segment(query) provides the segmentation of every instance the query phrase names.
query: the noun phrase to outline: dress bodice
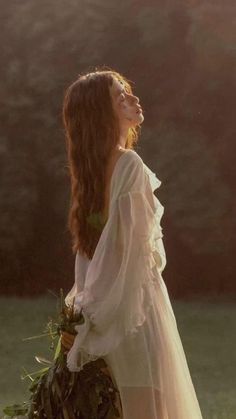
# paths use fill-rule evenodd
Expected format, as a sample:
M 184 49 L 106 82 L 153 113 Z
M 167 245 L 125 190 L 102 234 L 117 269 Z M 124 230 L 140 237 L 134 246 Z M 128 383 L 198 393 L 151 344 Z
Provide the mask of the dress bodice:
M 146 262 L 151 269 L 157 268 L 162 272 L 166 264 L 166 255 L 162 239 L 163 236 L 162 229 L 160 222 L 164 212 L 164 208 L 157 197 L 153 193 L 153 198 L 155 209 L 155 217 L 156 221 L 152 236 L 151 236 L 149 241 L 144 243 L 146 258 Z M 88 268 L 91 260 L 81 254 L 77 251 L 75 262 L 75 277 L 76 289 L 82 291 L 84 287 L 85 280 Z M 161 181 L 157 177 L 155 173 L 143 162 L 145 172 L 149 179 L 151 187 L 152 193 L 161 186 Z

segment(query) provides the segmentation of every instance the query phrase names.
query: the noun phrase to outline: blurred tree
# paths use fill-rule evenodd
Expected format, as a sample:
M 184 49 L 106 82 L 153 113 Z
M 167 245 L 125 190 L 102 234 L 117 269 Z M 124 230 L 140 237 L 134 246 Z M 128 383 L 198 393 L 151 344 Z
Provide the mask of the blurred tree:
M 46 288 L 70 288 L 74 279 L 74 259 L 71 254 L 70 239 L 66 224 L 69 201 L 69 181 L 61 113 L 63 95 L 67 86 L 79 73 L 105 64 L 120 71 L 135 82 L 134 91 L 139 97 L 145 112 L 145 121 L 137 150 L 163 183 L 158 193 L 165 207 L 164 232 L 168 263 L 165 277 L 174 296 L 182 296 L 196 292 L 220 293 L 235 292 L 235 213 L 235 134 L 233 92 L 235 81 L 235 31 L 232 24 L 235 11 L 233 0 L 223 6 L 218 0 L 211 2 L 178 2 L 123 0 L 117 3 L 109 0 L 43 0 L 39 3 L 25 0 L 23 2 L 13 1 L 1 4 L 1 55 L 0 116 L 2 132 L 0 140 L 0 171 L 2 183 L 0 191 L 0 234 L 1 292 L 24 294 L 44 292 Z

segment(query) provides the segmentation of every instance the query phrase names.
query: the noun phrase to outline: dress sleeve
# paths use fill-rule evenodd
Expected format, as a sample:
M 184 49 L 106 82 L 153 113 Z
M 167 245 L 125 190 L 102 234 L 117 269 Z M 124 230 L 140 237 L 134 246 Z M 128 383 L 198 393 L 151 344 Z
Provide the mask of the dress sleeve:
M 77 334 L 72 347 L 67 355 L 67 365 L 70 371 L 79 371 L 85 363 L 103 356 L 114 350 L 127 334 L 136 332 L 138 327 L 145 321 L 147 312 L 152 303 L 153 293 L 152 284 L 153 274 L 147 261 L 147 244 L 152 236 L 157 222 L 155 215 L 155 207 L 152 194 L 146 192 L 143 186 L 139 190 L 131 187 L 129 191 L 120 193 L 114 204 L 111 214 L 103 231 L 91 262 L 88 268 L 84 288 L 76 298 L 77 309 L 82 308 L 85 320 L 83 324 L 76 326 Z M 148 180 L 142 171 L 144 186 Z

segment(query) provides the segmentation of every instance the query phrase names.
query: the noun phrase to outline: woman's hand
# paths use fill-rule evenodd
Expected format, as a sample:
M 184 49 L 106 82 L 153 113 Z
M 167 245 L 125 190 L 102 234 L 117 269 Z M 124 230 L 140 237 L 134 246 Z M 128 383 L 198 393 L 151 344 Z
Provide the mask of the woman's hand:
M 76 335 L 71 334 L 65 331 L 62 331 L 61 334 L 61 343 L 64 348 L 69 351 L 73 345 L 74 341 Z
M 70 350 L 73 345 L 75 337 L 76 336 L 67 332 L 63 331 L 62 333 L 61 331 L 61 343 L 64 348 L 68 351 Z M 100 370 L 105 374 L 111 378 L 111 375 L 108 367 L 104 367 Z

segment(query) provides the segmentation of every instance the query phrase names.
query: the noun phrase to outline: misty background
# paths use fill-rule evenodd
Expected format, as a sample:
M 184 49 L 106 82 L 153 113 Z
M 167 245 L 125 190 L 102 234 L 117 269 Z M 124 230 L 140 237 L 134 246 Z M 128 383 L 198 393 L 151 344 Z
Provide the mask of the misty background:
M 71 238 L 66 225 L 69 207 L 70 189 L 62 116 L 62 103 L 65 90 L 81 71 L 93 71 L 95 66 L 106 65 L 120 72 L 134 82 L 134 93 L 139 96 L 145 118 L 136 150 L 163 183 L 155 192 L 165 209 L 162 222 L 167 261 L 163 276 L 171 297 L 236 295 L 236 228 L 235 99 L 236 65 L 235 31 L 236 6 L 233 0 L 225 2 L 217 0 L 161 1 L 128 0 L 116 2 L 109 0 L 42 0 L 33 2 L 29 0 L 13 0 L 1 4 L 0 112 L 1 122 L 0 145 L 0 294 L 7 295 L 29 296 L 44 293 L 47 289 L 59 291 L 60 286 L 69 291 L 74 281 L 74 256 L 71 249 Z

